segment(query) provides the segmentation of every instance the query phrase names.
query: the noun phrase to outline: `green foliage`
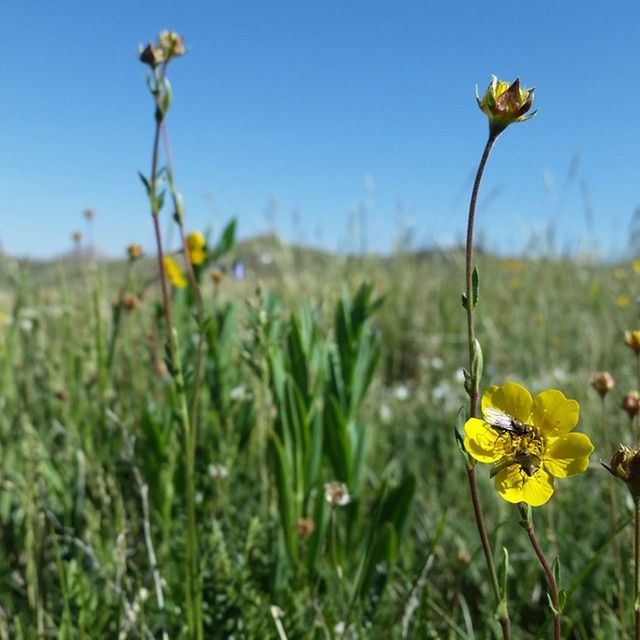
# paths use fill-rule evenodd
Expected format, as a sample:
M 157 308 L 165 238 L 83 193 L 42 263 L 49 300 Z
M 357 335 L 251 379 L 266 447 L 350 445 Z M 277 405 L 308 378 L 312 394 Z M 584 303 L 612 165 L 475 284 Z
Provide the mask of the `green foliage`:
M 245 282 L 227 278 L 216 286 L 201 272 L 206 315 L 201 325 L 187 292 L 173 293 L 187 398 L 199 406 L 195 475 L 205 638 L 280 639 L 269 607 L 282 609 L 280 621 L 289 640 L 334 638 L 341 622 L 349 638 L 496 638 L 500 628 L 485 624 L 495 613 L 464 484 L 465 462 L 455 445 L 465 416 L 455 417 L 466 396 L 458 369 L 468 358 L 458 297 L 462 273 L 460 256 L 397 256 L 387 261 L 328 261 L 271 247 L 276 264 L 299 266 L 285 280 L 279 271 L 262 275 L 259 295 L 253 271 Z M 0 327 L 0 581 L 0 638 L 143 638 L 185 638 L 183 601 L 185 508 L 183 496 L 184 471 L 163 342 L 153 307 L 152 262 L 140 261 L 130 273 L 130 289 L 139 292 L 142 307 L 121 312 L 111 367 L 108 357 L 114 319 L 111 306 L 127 270 L 116 264 L 5 265 L 0 310 L 12 320 Z M 617 411 L 618 398 L 635 385 L 635 360 L 619 338 L 623 328 L 636 328 L 638 306 L 617 307 L 618 296 L 635 297 L 640 281 L 632 268 L 543 260 L 513 263 L 481 255 L 482 306 L 478 308 L 478 337 L 483 346 L 483 386 L 521 373 L 521 380 L 534 390 L 557 386 L 581 402 L 582 425 L 606 460 L 617 441 L 630 440 L 625 420 Z M 547 555 L 562 557 L 562 601 L 567 638 L 604 640 L 629 636 L 632 621 L 629 510 L 624 491 L 595 466 L 586 475 L 561 485 L 550 504 L 532 514 Z M 512 508 L 497 497 L 487 475 L 478 467 L 481 496 L 494 548 L 510 550 L 497 564 L 515 629 L 525 637 L 548 637 L 548 591 Z M 609 428 L 601 429 L 599 400 L 587 383 L 592 370 L 610 369 L 619 382 L 605 406 Z M 149 530 L 165 601 L 159 606 L 146 535 L 141 485 L 148 486 Z M 324 498 L 324 483 L 336 480 L 346 483 L 353 502 L 333 510 Z M 205 327 L 199 399 L 195 394 L 199 326 Z M 302 537 L 296 526 L 301 519 L 313 520 L 316 529 Z M 616 558 L 621 560 L 623 592 L 616 583 Z M 246 250 L 242 244 L 225 254 L 225 261 Z M 615 504 L 617 517 L 610 522 L 608 505 Z M 358 286 L 365 275 L 375 286 Z

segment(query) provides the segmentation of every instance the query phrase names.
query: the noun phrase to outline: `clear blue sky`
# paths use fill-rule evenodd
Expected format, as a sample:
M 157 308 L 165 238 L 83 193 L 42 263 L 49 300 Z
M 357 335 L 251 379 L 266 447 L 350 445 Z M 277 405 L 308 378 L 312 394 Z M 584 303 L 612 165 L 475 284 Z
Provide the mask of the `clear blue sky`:
M 153 247 L 148 207 L 136 171 L 148 171 L 153 111 L 144 83 L 146 69 L 137 60 L 137 47 L 167 27 L 183 33 L 190 51 L 170 69 L 176 101 L 167 121 L 175 152 L 177 181 L 186 200 L 189 229 L 221 224 L 232 215 L 238 217 L 241 237 L 268 229 L 265 212 L 271 199 L 277 199 L 276 227 L 283 236 L 335 248 L 358 248 L 359 241 L 349 222 L 361 206 L 367 205 L 368 248 L 389 251 L 404 226 L 414 226 L 417 243 L 451 242 L 463 235 L 471 175 L 486 137 L 486 121 L 473 100 L 476 83 L 484 90 L 492 73 L 536 87 L 538 118 L 509 128 L 499 141 L 486 176 L 478 223 L 489 245 L 504 250 L 523 248 L 528 233 L 553 222 L 560 245 L 577 249 L 585 232 L 584 191 L 593 215 L 592 241 L 604 250 L 625 246 L 629 218 L 640 201 L 640 47 L 638 43 L 640 4 L 633 2 L 469 1 L 307 1 L 71 2 L 0 0 L 1 81 L 0 92 L 0 206 L 2 246 L 11 253 L 49 256 L 69 249 L 72 230 L 85 227 L 81 212 L 87 205 L 96 209 L 95 240 L 108 254 L 119 255 L 130 241 Z

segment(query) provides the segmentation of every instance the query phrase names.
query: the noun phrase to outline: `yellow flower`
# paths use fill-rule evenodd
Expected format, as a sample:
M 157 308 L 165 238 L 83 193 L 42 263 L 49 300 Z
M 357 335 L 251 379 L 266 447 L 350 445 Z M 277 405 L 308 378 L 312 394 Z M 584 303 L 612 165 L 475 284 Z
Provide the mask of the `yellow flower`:
M 163 260 L 164 264 L 164 268 L 166 276 L 173 286 L 180 288 L 185 288 L 187 285 L 187 281 L 182 272 L 179 265 L 173 257 L 174 256 L 166 255 Z
M 538 110 L 526 115 L 533 103 L 534 95 L 534 88 L 520 88 L 519 78 L 510 84 L 497 78 L 496 76 L 492 76 L 492 80 L 483 97 L 479 96 L 476 87 L 476 97 L 479 108 L 489 117 L 490 132 L 494 135 L 501 133 L 506 127 L 513 123 L 526 121 L 536 114 Z
M 640 274 L 640 260 L 638 259 L 637 259 L 633 261 L 632 265 L 633 269 L 636 274 Z
M 623 309 L 627 308 L 630 304 L 630 297 L 625 294 L 620 294 L 616 299 L 616 303 L 619 308 Z
M 190 260 L 193 265 L 200 265 L 205 261 L 207 253 L 206 246 L 206 240 L 203 234 L 198 231 L 193 231 L 188 234 L 186 239 Z
M 561 391 L 553 389 L 544 391 L 533 398 L 527 389 L 514 382 L 508 382 L 500 386 L 491 386 L 485 392 L 482 399 L 483 418 L 470 418 L 465 424 L 465 448 L 476 461 L 493 464 L 492 473 L 498 493 L 507 501 L 513 503 L 524 502 L 532 506 L 541 506 L 549 500 L 554 491 L 554 478 L 566 478 L 585 472 L 589 463 L 589 457 L 594 448 L 588 436 L 581 433 L 571 433 L 579 419 L 579 404 L 574 400 L 567 399 Z

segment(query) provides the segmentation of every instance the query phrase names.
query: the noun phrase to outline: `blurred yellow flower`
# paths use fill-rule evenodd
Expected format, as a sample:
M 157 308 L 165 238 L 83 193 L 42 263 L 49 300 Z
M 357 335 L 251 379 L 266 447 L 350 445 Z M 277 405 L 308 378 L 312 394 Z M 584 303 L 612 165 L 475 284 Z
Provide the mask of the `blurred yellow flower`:
M 206 248 L 206 239 L 200 231 L 193 231 L 188 234 L 186 239 L 190 260 L 193 265 L 200 265 L 205 261 L 207 253 Z
M 492 76 L 492 81 L 481 99 L 476 88 L 476 97 L 479 108 L 489 117 L 490 130 L 493 135 L 497 135 L 512 123 L 525 121 L 533 117 L 538 111 L 527 114 L 533 103 L 535 89 L 521 88 L 519 78 L 510 84 L 497 78 L 496 76 Z
M 187 285 L 187 281 L 183 274 L 181 269 L 174 257 L 169 255 L 165 255 L 163 260 L 164 264 L 164 268 L 166 276 L 172 285 L 178 288 L 185 288 Z
M 594 448 L 588 436 L 581 433 L 571 433 L 577 424 L 579 416 L 579 405 L 575 400 L 567 399 L 561 391 L 553 389 L 544 391 L 533 398 L 527 389 L 515 382 L 508 382 L 500 386 L 491 386 L 485 392 L 482 399 L 483 418 L 470 418 L 465 424 L 465 448 L 475 460 L 493 465 L 491 475 L 495 477 L 495 486 L 502 498 L 511 503 L 524 502 L 532 506 L 541 506 L 549 500 L 554 491 L 554 478 L 567 478 L 583 472 L 587 469 L 590 455 Z
M 625 294 L 621 294 L 616 298 L 616 302 L 617 306 L 621 309 L 626 309 L 630 304 L 630 297 Z
M 632 267 L 635 273 L 640 274 L 640 259 L 637 259 L 632 262 Z

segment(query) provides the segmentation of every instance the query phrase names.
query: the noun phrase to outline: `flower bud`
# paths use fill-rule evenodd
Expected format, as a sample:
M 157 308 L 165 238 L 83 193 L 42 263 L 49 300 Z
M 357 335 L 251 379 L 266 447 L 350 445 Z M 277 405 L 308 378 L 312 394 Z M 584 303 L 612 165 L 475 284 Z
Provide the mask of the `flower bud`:
M 128 311 L 132 311 L 140 306 L 140 300 L 136 294 L 131 292 L 127 292 L 122 295 L 120 299 L 120 303 L 121 307 Z
M 345 484 L 337 481 L 333 481 L 325 484 L 325 498 L 332 507 L 345 506 L 351 502 L 351 497 Z
M 603 466 L 615 477 L 625 482 L 634 499 L 637 500 L 640 498 L 640 449 L 633 449 L 621 444 L 611 459 L 608 465 L 603 463 Z
M 637 356 L 640 355 L 640 330 L 636 330 L 632 331 L 625 331 L 625 344 L 631 349 L 632 349 Z
M 216 285 L 221 283 L 224 278 L 224 273 L 220 269 L 214 268 L 211 272 L 211 277 L 213 281 Z
M 640 412 L 640 393 L 634 390 L 627 393 L 624 397 L 621 404 L 622 409 L 624 409 L 628 415 L 630 419 L 635 418 Z
M 165 55 L 162 47 L 152 43 L 149 43 L 141 52 L 139 57 L 140 61 L 148 65 L 152 68 L 154 68 L 165 61 Z
M 538 110 L 526 115 L 533 103 L 534 95 L 534 88 L 521 88 L 518 78 L 512 84 L 498 79 L 496 76 L 492 76 L 492 80 L 482 99 L 476 90 L 476 97 L 479 107 L 489 118 L 490 133 L 496 136 L 512 123 L 525 121 L 531 118 L 536 114 Z
M 600 372 L 593 375 L 591 379 L 591 385 L 603 400 L 609 391 L 614 388 L 615 382 L 612 376 L 607 372 Z
M 127 248 L 127 253 L 128 257 L 131 262 L 141 258 L 143 256 L 143 252 L 142 248 L 139 244 L 130 244 Z
M 182 37 L 173 31 L 165 30 L 158 35 L 158 44 L 167 60 L 176 57 L 184 55 L 186 52 L 186 48 Z
M 315 528 L 315 523 L 313 519 L 309 518 L 300 518 L 296 523 L 296 529 L 297 533 L 300 538 L 305 539 L 309 537 L 314 532 Z

